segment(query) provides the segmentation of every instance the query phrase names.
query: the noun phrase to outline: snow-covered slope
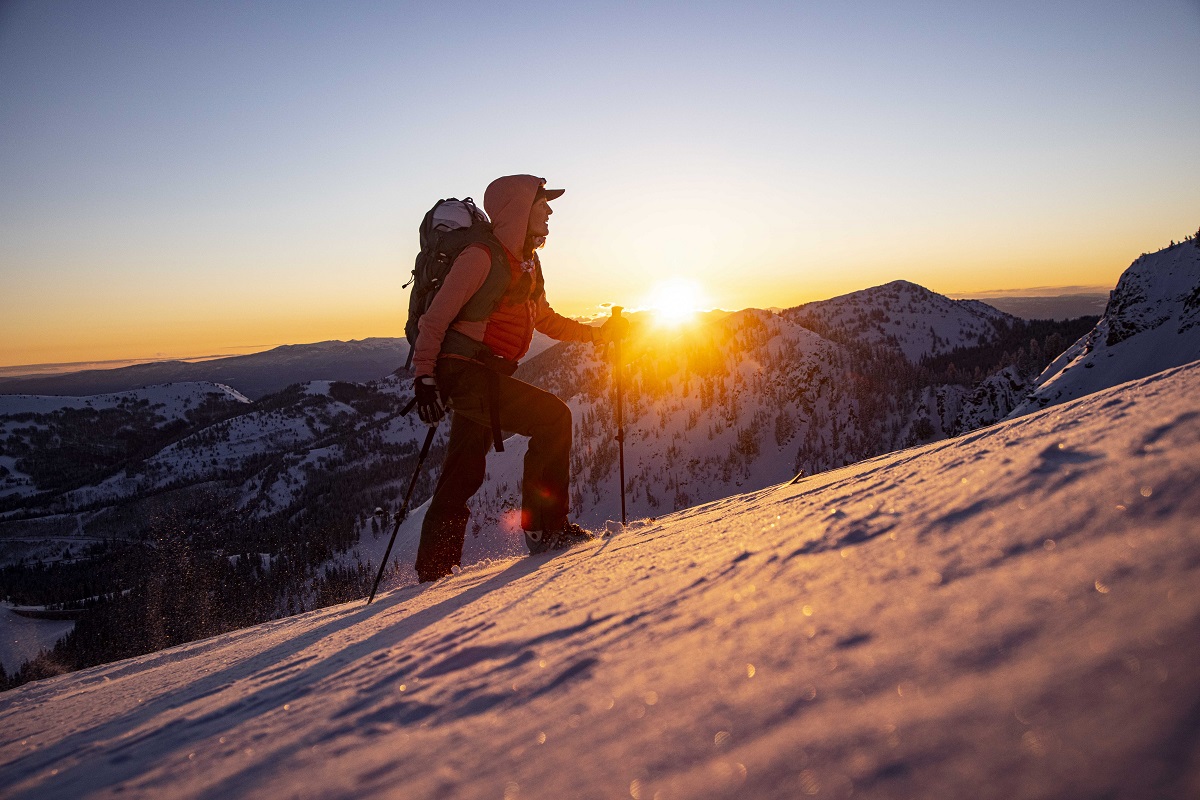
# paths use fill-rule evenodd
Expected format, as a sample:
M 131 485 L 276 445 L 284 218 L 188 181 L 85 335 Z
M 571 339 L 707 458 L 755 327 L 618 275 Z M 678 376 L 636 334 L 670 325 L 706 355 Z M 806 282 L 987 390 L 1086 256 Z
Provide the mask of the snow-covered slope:
M 303 384 L 277 397 L 279 402 L 265 407 L 256 406 L 248 412 L 207 427 L 162 449 L 132 470 L 122 470 L 99 483 L 66 493 L 65 500 L 74 508 L 101 503 L 115 503 L 144 493 L 162 490 L 173 485 L 188 485 L 245 473 L 247 468 L 269 459 L 270 465 L 250 474 L 240 488 L 242 505 L 253 509 L 260 516 L 285 509 L 303 490 L 309 472 L 326 473 L 334 462 L 345 461 L 344 440 L 368 428 L 378 442 L 410 442 L 425 428 L 414 416 L 400 417 L 395 413 L 405 402 L 407 389 L 396 378 L 378 382 L 368 389 L 340 383 L 341 387 L 387 398 L 387 412 L 363 412 L 336 397 L 335 382 L 319 381 Z M 365 464 L 380 453 L 359 454 Z
M 786 312 L 788 318 L 839 341 L 900 350 L 909 361 L 916 363 L 923 357 L 948 353 L 960 347 L 968 347 L 988 342 L 996 337 L 996 325 L 1012 321 L 1013 317 L 977 300 L 953 300 L 907 281 L 899 280 L 887 284 L 804 305 Z
M 26 395 L 0 395 L 0 419 L 26 414 L 49 414 L 62 409 L 85 409 L 100 410 L 145 403 L 166 421 L 186 418 L 188 413 L 215 395 L 224 400 L 247 404 L 251 401 L 229 386 L 199 381 L 153 385 L 134 390 L 90 396 Z
M 519 798 L 916 797 L 1195 797 L 1200 791 L 1200 592 L 1200 425 L 1200 365 L 1190 365 L 960 437 L 684 511 L 564 554 L 483 564 L 435 585 L 386 590 L 370 608 L 356 602 L 21 687 L 1 696 L 0 780 L 10 798 L 123 797 Z
M 45 488 L 30 471 L 42 473 L 42 482 L 47 483 L 49 470 L 30 465 L 27 461 L 53 459 L 79 468 L 86 458 L 103 462 L 105 455 L 118 451 L 136 436 L 151 442 L 188 423 L 230 414 L 231 410 L 251 403 L 245 396 L 225 385 L 205 382 L 189 382 L 149 386 L 124 392 L 83 397 L 27 395 L 0 395 L 0 496 L 30 496 Z
M 530 360 L 559 343 L 557 341 L 535 330 L 529 349 L 522 360 Z
M 1093 331 L 1078 341 L 1045 369 L 1028 399 L 1012 412 L 1013 416 L 1082 396 L 1127 381 L 1200 359 L 1200 240 L 1190 240 L 1139 258 L 1123 273 L 1111 295 L 1105 313 Z

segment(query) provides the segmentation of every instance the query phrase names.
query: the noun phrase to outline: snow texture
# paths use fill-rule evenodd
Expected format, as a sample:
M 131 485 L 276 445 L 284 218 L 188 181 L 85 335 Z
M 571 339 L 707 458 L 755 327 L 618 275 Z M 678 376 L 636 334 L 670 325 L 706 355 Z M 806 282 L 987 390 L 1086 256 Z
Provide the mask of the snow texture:
M 1194 797 L 1200 794 L 1200 544 L 1200 362 L 958 437 L 682 511 L 561 554 L 485 562 L 430 586 L 387 586 L 373 605 L 346 604 L 31 684 L 0 696 L 0 782 L 7 798 L 142 797 L 499 798 Z

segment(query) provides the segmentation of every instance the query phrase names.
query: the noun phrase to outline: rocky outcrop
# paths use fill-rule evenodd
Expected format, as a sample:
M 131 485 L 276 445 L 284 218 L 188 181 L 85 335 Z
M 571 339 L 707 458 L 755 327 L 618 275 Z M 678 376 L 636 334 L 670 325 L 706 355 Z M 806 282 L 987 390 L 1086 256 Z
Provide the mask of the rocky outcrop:
M 1200 359 L 1200 240 L 1193 239 L 1141 257 L 1127 269 L 1112 292 L 1103 317 L 1092 331 L 1072 345 L 1039 376 L 1031 393 L 1009 416 L 1014 417 Z

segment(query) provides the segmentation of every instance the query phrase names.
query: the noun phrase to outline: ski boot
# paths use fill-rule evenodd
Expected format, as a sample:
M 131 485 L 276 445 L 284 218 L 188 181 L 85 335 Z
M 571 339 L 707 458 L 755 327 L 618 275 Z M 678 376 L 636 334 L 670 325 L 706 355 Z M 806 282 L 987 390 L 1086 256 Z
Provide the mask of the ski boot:
M 563 550 L 596 538 L 592 533 L 571 522 L 564 522 L 561 528 L 551 531 L 525 531 L 525 540 L 531 555 L 553 550 Z

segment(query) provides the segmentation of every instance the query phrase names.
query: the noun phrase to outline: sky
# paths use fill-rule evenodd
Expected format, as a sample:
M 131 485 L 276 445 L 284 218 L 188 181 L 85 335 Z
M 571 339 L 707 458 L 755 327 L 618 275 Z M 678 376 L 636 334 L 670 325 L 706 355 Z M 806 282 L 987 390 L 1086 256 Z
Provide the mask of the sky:
M 0 365 L 212 354 L 311 341 L 402 335 L 411 268 L 422 214 L 440 197 L 482 196 L 488 181 L 503 174 L 533 173 L 562 188 L 543 255 L 549 300 L 564 315 L 593 315 L 603 302 L 643 308 L 672 280 L 694 281 L 706 306 L 782 308 L 904 278 L 945 294 L 1065 285 L 1110 287 L 1134 258 L 1194 232 L 1200 224 L 1200 1 L 1066 2 L 461 3 L 454 12 L 430 3 L 176 2 L 48 2 L 0 3 Z

